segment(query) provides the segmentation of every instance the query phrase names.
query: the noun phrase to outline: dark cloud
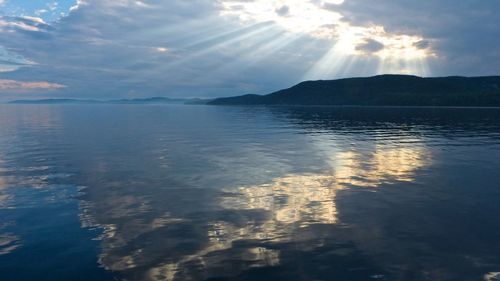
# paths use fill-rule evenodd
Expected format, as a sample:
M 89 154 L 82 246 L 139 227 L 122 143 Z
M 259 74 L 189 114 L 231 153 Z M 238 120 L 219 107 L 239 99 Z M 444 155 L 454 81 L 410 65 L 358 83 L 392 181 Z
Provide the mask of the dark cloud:
M 384 49 L 384 44 L 373 39 L 366 39 L 365 41 L 357 46 L 356 45 L 356 50 L 363 52 L 368 54 L 375 53 L 383 49 Z
M 415 47 L 419 49 L 428 49 L 430 46 L 431 45 L 429 41 L 425 40 L 422 40 L 414 44 Z
M 287 16 L 289 14 L 290 10 L 289 6 L 285 5 L 281 6 L 280 8 L 276 9 L 276 13 L 281 16 Z
M 346 0 L 343 4 L 332 8 L 344 15 L 344 21 L 359 25 L 367 25 L 374 24 L 384 26 L 387 32 L 395 33 L 420 35 L 427 39 L 418 46 L 421 47 L 428 47 L 432 41 L 432 46 L 439 58 L 430 64 L 434 75 L 450 75 L 454 74 L 467 75 L 492 75 L 500 73 L 500 53 L 497 47 L 500 43 L 498 24 L 500 20 L 500 1 L 490 1 L 466 0 L 461 1 L 445 0 L 436 1 L 388 0 L 380 0 L 375 3 L 361 0 Z

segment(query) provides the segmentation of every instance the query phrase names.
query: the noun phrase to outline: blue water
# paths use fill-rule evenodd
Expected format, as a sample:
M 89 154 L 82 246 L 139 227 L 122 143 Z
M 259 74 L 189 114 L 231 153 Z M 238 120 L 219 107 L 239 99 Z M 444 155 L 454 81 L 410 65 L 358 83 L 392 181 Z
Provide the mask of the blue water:
M 266 108 L 198 106 L 99 105 L 0 105 L 0 281 L 38 280 L 346 280 L 496 280 L 500 266 L 500 109 L 271 107 Z

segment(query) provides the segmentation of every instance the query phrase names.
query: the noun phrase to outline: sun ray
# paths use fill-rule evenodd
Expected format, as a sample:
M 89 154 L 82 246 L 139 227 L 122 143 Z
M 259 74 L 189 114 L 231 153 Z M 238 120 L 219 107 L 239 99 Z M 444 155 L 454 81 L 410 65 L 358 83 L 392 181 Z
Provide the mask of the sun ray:
M 338 42 L 321 57 L 306 73 L 303 78 L 307 80 L 318 79 L 326 79 L 337 76 L 342 70 L 345 66 L 348 59 L 349 55 L 343 53 L 342 49 L 342 43 Z
M 140 30 L 141 38 L 153 38 L 157 41 L 166 45 L 178 45 L 182 46 L 192 44 L 197 41 L 205 39 L 207 34 L 219 34 L 231 31 L 236 31 L 242 28 L 238 27 L 233 27 L 229 25 L 224 21 L 221 22 L 216 16 L 205 18 L 195 18 L 188 21 L 170 23 L 166 25 L 160 25 L 153 27 L 144 28 Z M 128 42 L 138 40 L 134 33 L 128 33 L 123 35 L 123 41 Z M 148 45 L 149 41 L 144 40 L 144 45 Z M 208 21 L 211 24 L 207 24 Z
M 213 37 L 198 43 L 195 45 L 191 45 L 187 48 L 179 50 L 172 50 L 174 54 L 169 56 L 170 60 L 164 63 L 152 65 L 149 69 L 143 70 L 134 77 L 134 81 L 140 82 L 146 77 L 159 71 L 174 73 L 172 71 L 195 60 L 215 52 L 223 53 L 229 47 L 240 42 L 248 41 L 249 42 L 254 42 L 275 28 L 275 26 L 271 23 L 260 23 L 240 28 L 239 30 Z M 220 61 L 219 64 L 224 64 L 224 61 Z
M 257 65 L 262 61 L 267 59 L 271 56 L 276 56 L 276 53 L 285 48 L 297 40 L 299 40 L 301 36 L 288 34 L 282 31 L 276 31 L 255 42 L 251 42 L 242 48 L 238 48 L 238 53 L 234 54 L 235 59 L 222 65 L 218 68 L 214 69 L 210 74 L 212 76 L 222 75 L 224 73 L 228 73 L 229 70 L 236 70 L 240 73 Z
M 285 0 L 263 0 L 247 1 L 221 0 L 223 8 L 222 15 L 237 17 L 243 22 L 251 22 L 272 21 L 288 32 L 308 35 L 314 40 L 320 39 L 333 46 L 306 71 L 304 75 L 305 79 L 326 79 L 350 73 L 352 66 L 365 62 L 372 67 L 375 58 L 379 60 L 378 68 L 373 68 L 371 72 L 380 73 L 384 71 L 398 73 L 425 74 L 429 73 L 427 60 L 437 56 L 432 49 L 430 42 L 421 36 L 387 32 L 384 26 L 375 24 L 369 25 L 355 25 L 344 19 L 342 14 L 331 5 L 340 4 L 345 1 L 316 1 L 312 2 Z M 324 9 L 327 2 L 329 9 Z
M 272 25 L 259 25 L 254 28 L 239 32 L 235 32 L 229 35 L 221 36 L 209 41 L 206 41 L 195 46 L 188 48 L 184 53 L 182 57 L 164 65 L 161 67 L 168 68 L 176 67 L 182 64 L 195 59 L 216 51 L 220 50 L 224 47 L 250 38 L 257 38 L 271 29 L 272 29 Z

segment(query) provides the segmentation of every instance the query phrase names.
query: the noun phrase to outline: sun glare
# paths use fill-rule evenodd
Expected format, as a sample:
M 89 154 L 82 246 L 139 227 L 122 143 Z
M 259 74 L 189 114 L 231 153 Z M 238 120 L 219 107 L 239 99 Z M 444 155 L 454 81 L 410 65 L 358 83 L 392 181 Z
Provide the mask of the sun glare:
M 360 26 L 354 25 L 343 19 L 343 15 L 335 9 L 337 5 L 343 4 L 344 0 L 326 1 L 280 0 L 271 1 L 267 0 L 246 1 L 220 0 L 223 7 L 221 14 L 227 16 L 234 16 L 243 22 L 271 22 L 291 33 L 304 34 L 331 42 L 331 50 L 324 55 L 320 61 L 316 62 L 308 73 L 309 78 L 314 78 L 316 74 L 325 75 L 335 75 L 348 66 L 344 63 L 364 59 L 377 59 L 379 66 L 377 72 L 410 73 L 420 75 L 429 75 L 425 60 L 437 56 L 430 47 L 430 43 L 422 37 L 414 35 L 388 33 L 383 26 L 378 25 Z

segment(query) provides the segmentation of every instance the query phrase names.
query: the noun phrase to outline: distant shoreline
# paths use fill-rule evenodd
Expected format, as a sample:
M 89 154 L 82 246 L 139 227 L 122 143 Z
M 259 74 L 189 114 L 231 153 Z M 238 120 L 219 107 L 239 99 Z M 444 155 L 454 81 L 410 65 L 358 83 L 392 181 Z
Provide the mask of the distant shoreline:
M 349 78 L 330 80 L 306 81 L 289 88 L 266 95 L 249 94 L 245 95 L 212 99 L 190 98 L 186 99 L 180 98 L 159 97 L 107 100 L 77 99 L 57 99 L 19 100 L 7 102 L 7 104 L 112 104 L 121 105 L 125 104 L 158 105 L 167 104 L 245 106 L 311 107 L 366 108 L 500 108 L 500 76 L 466 77 L 453 76 L 447 77 L 424 78 L 410 75 L 381 75 L 371 77 Z
M 185 99 L 176 98 L 160 97 L 150 97 L 152 98 L 130 99 L 102 100 L 80 99 L 49 99 L 27 100 L 17 100 L 5 102 L 4 104 L 31 105 L 43 104 L 48 105 L 60 105 L 64 104 L 83 105 L 111 104 L 121 105 L 136 104 L 146 105 L 149 104 L 151 105 L 156 104 L 160 105 L 163 104 L 167 104 L 174 105 L 172 104 L 185 105 L 191 105 L 206 104 L 212 100 L 210 99 L 191 98 Z
M 39 102 L 5 102 L 0 104 L 5 105 L 126 105 L 141 105 L 145 106 L 150 105 L 161 106 L 170 105 L 168 106 L 175 105 L 183 106 L 190 105 L 205 105 L 210 106 L 225 107 L 270 108 L 285 108 L 289 107 L 302 108 L 374 108 L 372 109 L 380 108 L 395 109 L 399 108 L 406 109 L 500 109 L 500 106 L 422 106 L 376 105 L 288 105 L 284 104 L 276 105 L 253 105 L 231 104 L 218 105 L 214 104 L 207 104 L 199 103 L 201 104 L 178 103 L 124 103 L 102 102 L 89 103 L 81 102 L 75 102 L 53 103 L 49 102 L 45 103 Z

